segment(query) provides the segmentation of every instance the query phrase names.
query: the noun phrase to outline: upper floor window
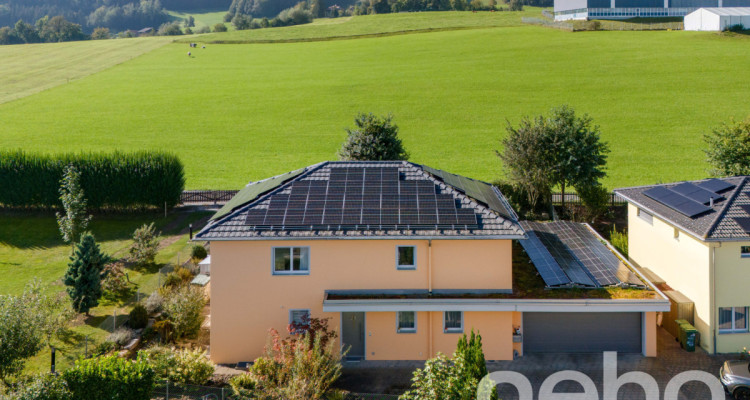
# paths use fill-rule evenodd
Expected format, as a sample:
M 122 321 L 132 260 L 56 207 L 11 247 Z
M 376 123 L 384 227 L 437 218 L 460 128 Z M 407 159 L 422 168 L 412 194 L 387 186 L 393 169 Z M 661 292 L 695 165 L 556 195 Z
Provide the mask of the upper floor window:
M 397 333 L 416 333 L 416 312 L 410 311 L 404 312 L 397 312 Z
M 748 307 L 727 307 L 725 308 L 719 308 L 719 329 L 720 333 L 725 333 L 748 332 Z
M 750 257 L 750 246 L 741 246 L 741 257 Z
M 463 333 L 463 312 L 459 311 L 446 311 L 444 314 L 444 333 Z
M 416 246 L 397 246 L 397 269 L 416 269 Z
M 637 209 L 637 216 L 643 220 L 650 224 L 653 224 L 653 215 L 641 209 Z
M 309 274 L 309 247 L 273 247 L 273 274 Z

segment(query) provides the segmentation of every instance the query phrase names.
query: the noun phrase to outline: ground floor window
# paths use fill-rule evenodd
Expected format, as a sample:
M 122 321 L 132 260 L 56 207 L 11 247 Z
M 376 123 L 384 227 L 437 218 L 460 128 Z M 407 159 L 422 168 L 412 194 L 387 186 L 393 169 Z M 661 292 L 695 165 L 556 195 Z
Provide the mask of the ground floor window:
M 748 307 L 724 307 L 719 309 L 719 333 L 725 333 L 748 332 Z
M 289 324 L 299 326 L 305 326 L 309 325 L 310 315 L 310 309 L 293 309 L 289 311 Z
M 457 311 L 446 311 L 444 314 L 444 333 L 463 333 L 463 312 Z
M 750 246 L 741 246 L 741 257 L 746 258 L 750 257 Z
M 397 312 L 397 333 L 416 333 L 416 312 L 410 311 L 404 312 Z

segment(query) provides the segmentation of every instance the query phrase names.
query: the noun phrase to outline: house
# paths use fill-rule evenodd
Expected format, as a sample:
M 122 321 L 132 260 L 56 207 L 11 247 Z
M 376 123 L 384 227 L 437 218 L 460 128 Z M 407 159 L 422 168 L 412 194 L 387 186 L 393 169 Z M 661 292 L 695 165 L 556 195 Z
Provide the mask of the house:
M 733 26 L 741 25 L 746 29 L 750 29 L 750 7 L 727 7 L 723 8 L 701 8 L 685 16 L 684 21 L 684 29 L 690 31 L 722 31 Z
M 750 7 L 750 0 L 554 0 L 554 7 L 555 21 L 597 19 L 624 19 L 640 17 L 683 17 L 702 7 L 712 7 L 716 8 L 731 7 Z
M 670 309 L 667 300 L 643 280 L 635 279 L 626 272 L 617 276 L 618 261 L 591 267 L 606 269 L 597 276 L 579 260 L 602 257 L 602 248 L 578 254 L 555 236 L 568 231 L 573 241 L 580 236 L 604 246 L 586 227 L 529 223 L 528 232 L 538 232 L 529 254 L 542 259 L 535 264 L 518 243 L 532 239 L 501 192 L 489 184 L 409 162 L 325 162 L 247 185 L 197 234 L 195 240 L 211 242 L 211 358 L 218 363 L 250 362 L 262 354 L 270 327 L 283 333 L 288 323 L 301 321 L 307 316 L 330 318 L 330 325 L 339 332 L 340 343 L 348 348 L 347 358 L 373 360 L 426 360 L 439 352 L 452 353 L 460 335 L 473 329 L 481 332 L 487 360 L 510 360 L 525 352 L 618 350 L 656 355 L 656 313 Z M 631 285 L 645 294 L 636 298 L 612 298 L 604 287 Z M 539 285 L 536 290 L 513 288 L 520 272 Z M 538 269 L 560 275 L 557 280 L 546 286 Z M 582 288 L 597 292 L 600 298 L 581 298 Z M 554 256 L 542 247 L 552 245 Z M 581 274 L 591 277 L 583 283 Z
M 712 179 L 617 189 L 616 193 L 628 201 L 629 257 L 634 264 L 651 271 L 665 282 L 669 287 L 682 293 L 694 303 L 694 324 L 700 333 L 700 346 L 709 352 L 726 353 L 738 351 L 750 344 L 747 319 L 750 302 L 750 271 L 750 178 L 741 176 L 721 179 Z

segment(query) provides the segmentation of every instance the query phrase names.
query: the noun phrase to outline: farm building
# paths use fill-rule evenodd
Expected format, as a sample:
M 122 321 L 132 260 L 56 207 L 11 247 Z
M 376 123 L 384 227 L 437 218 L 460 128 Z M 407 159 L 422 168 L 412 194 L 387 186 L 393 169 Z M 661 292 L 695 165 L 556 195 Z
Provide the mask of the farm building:
M 701 8 L 685 16 L 684 23 L 685 30 L 694 31 L 721 31 L 735 25 L 742 25 L 746 28 L 750 28 L 750 7 L 729 7 L 725 8 Z
M 702 7 L 709 7 L 713 9 L 730 9 L 738 7 L 750 7 L 750 0 L 554 0 L 554 7 L 555 21 L 572 20 L 601 19 L 624 19 L 640 17 L 644 18 L 661 17 L 683 17 Z

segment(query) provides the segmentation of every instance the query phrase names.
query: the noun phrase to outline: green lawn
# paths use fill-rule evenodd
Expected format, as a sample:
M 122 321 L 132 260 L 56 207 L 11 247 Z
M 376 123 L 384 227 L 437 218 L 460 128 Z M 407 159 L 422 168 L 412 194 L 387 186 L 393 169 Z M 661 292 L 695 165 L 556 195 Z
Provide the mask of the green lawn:
M 749 113 L 746 88 L 750 86 L 748 39 L 701 32 L 567 32 L 535 26 L 523 26 L 449 31 L 351 40 L 299 43 L 210 45 L 195 50 L 189 59 L 187 43 L 170 44 L 121 65 L 46 92 L 0 105 L 2 148 L 45 151 L 171 149 L 185 162 L 188 188 L 237 189 L 249 182 L 335 157 L 356 112 L 393 113 L 412 161 L 490 181 L 502 175 L 501 165 L 494 153 L 505 134 L 506 119 L 516 124 L 521 116 L 538 114 L 564 102 L 595 118 L 611 148 L 608 188 L 705 177 L 702 136 L 714 126 L 732 117 L 743 118 Z M 419 13 L 402 18 L 453 18 L 456 13 Z M 382 16 L 352 18 L 364 23 L 402 16 Z M 482 14 L 465 13 L 467 17 L 486 18 Z
M 73 81 L 129 60 L 159 47 L 175 39 L 167 37 L 152 37 L 146 38 L 69 42 L 65 43 L 0 46 L 0 104 L 20 98 L 60 85 Z
M 540 12 L 541 8 L 527 7 L 523 12 L 426 12 L 404 13 L 316 19 L 313 23 L 287 27 L 237 31 L 226 33 L 214 33 L 201 36 L 198 41 L 206 43 L 248 43 L 314 41 L 374 36 L 384 36 L 396 34 L 413 33 L 435 30 L 450 30 L 513 26 L 522 26 L 521 17 L 528 16 L 537 16 Z
M 182 21 L 188 18 L 188 16 L 193 16 L 195 23 L 194 31 L 205 26 L 212 28 L 215 24 L 224 22 L 223 19 L 228 10 L 217 11 L 211 10 L 206 10 L 204 11 L 168 11 L 168 14 L 174 18 L 174 19 Z M 229 29 L 233 29 L 232 24 L 226 24 Z

